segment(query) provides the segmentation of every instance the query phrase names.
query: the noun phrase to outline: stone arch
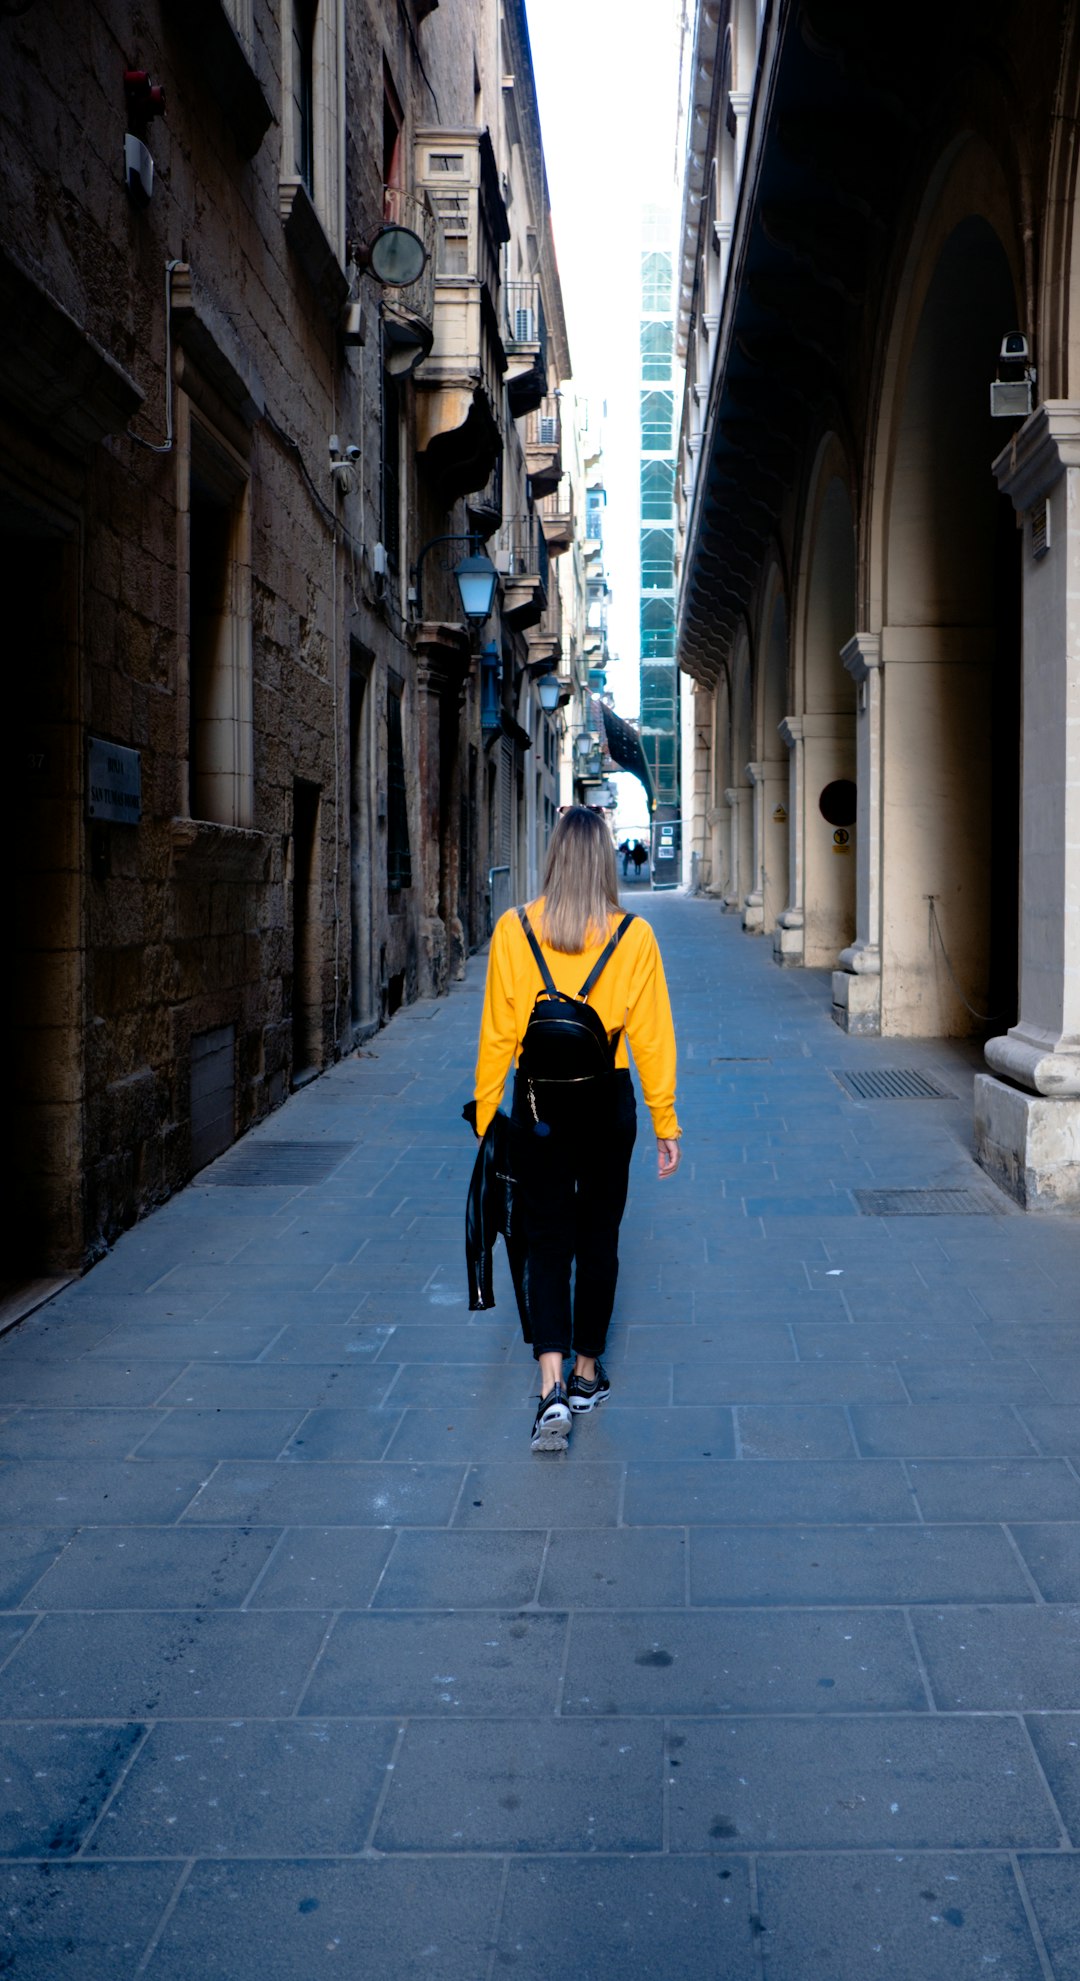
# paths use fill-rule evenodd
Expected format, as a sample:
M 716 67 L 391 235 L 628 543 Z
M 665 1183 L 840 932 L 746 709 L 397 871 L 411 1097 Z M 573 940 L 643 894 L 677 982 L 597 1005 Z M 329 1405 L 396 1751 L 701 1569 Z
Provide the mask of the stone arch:
M 713 693 L 713 723 L 710 802 L 707 820 L 710 834 L 711 872 L 710 892 L 723 898 L 728 891 L 731 879 L 731 815 L 726 793 L 731 761 L 731 702 L 729 673 L 726 662 L 721 664 Z
M 854 787 L 856 774 L 855 687 L 840 657 L 856 625 L 856 541 L 850 464 L 841 440 L 831 432 L 822 437 L 810 475 L 799 541 L 791 671 L 792 706 L 781 731 L 790 751 L 789 902 L 780 920 L 782 935 L 777 947 L 781 960 L 821 968 L 835 963 L 856 932 L 855 818 L 845 824 L 824 795 L 838 785 Z
M 752 792 L 753 857 L 751 887 L 745 901 L 744 926 L 754 932 L 772 932 L 788 898 L 788 755 L 779 730 L 787 705 L 788 681 L 787 613 L 783 574 L 775 549 L 767 559 L 753 614 L 753 652 L 751 758 L 747 766 Z
M 728 887 L 725 892 L 725 906 L 740 913 L 752 888 L 753 866 L 753 846 L 750 779 L 747 767 L 752 759 L 753 735 L 753 686 L 750 636 L 746 622 L 741 622 L 735 636 L 731 662 L 728 780 L 724 795 L 730 811 L 730 851 Z
M 876 815 L 866 826 L 879 845 L 880 1030 L 887 1033 L 960 1035 L 1011 1022 L 1017 995 L 1020 704 L 1019 544 L 1010 507 L 997 493 L 990 466 L 1010 430 L 989 417 L 988 391 L 1002 334 L 1022 322 L 1023 272 L 1006 178 L 999 161 L 981 138 L 957 139 L 933 176 L 908 260 L 885 360 L 868 542 L 871 663 L 879 669 L 873 747 L 881 765 Z

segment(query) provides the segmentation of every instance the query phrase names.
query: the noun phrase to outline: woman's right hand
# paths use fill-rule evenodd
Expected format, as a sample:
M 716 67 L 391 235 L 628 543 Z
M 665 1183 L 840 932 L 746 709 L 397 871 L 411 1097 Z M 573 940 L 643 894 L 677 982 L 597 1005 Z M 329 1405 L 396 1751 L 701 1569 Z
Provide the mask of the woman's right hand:
M 678 1138 L 667 1139 L 657 1137 L 658 1163 L 658 1176 L 662 1180 L 675 1174 L 681 1158 L 681 1146 Z

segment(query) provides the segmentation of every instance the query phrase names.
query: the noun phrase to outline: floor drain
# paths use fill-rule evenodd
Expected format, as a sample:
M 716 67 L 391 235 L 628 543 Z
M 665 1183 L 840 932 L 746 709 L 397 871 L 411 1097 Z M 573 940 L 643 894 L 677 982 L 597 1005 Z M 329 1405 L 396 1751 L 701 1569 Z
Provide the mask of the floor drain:
M 203 1183 L 214 1187 L 253 1187 L 283 1185 L 308 1185 L 325 1181 L 358 1146 L 355 1142 L 326 1141 L 308 1142 L 265 1139 L 255 1143 L 241 1144 L 218 1160 L 202 1177 Z
M 942 1189 L 888 1190 L 855 1189 L 853 1193 L 862 1215 L 883 1217 L 948 1215 L 959 1216 L 1001 1214 L 1005 1208 L 1001 1199 L 993 1192 L 946 1188 Z
M 938 1083 L 931 1075 L 917 1068 L 874 1068 L 858 1070 L 832 1069 L 834 1078 L 852 1097 L 860 1099 L 924 1098 L 958 1098 L 955 1094 Z

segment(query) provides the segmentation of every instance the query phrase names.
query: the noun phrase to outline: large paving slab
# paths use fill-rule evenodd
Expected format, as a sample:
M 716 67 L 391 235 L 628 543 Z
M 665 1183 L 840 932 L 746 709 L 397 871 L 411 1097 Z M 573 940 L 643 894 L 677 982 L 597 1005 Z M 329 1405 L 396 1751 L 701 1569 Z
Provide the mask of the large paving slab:
M 249 1143 L 340 1143 L 348 1152 L 322 1184 L 237 1186 L 224 1160 L 121 1241 L 96 1269 L 0 1342 L 0 1971 L 23 1981 L 280 1981 L 348 1975 L 469 1981 L 586 1973 L 600 1981 L 1080 1980 L 1080 1219 L 1026 1219 L 1002 1198 L 989 1216 L 864 1216 L 859 1189 L 989 1189 L 969 1154 L 973 1044 L 844 1038 L 831 1023 L 828 974 L 783 971 L 713 903 L 637 893 L 665 952 L 680 1042 L 681 1174 L 661 1188 L 644 1118 L 634 1158 L 609 1363 L 614 1392 L 558 1459 L 528 1453 L 534 1379 L 500 1252 L 493 1312 L 467 1312 L 462 1209 L 474 1148 L 459 1118 L 474 1060 L 484 960 L 443 1000 L 407 1008 L 366 1048 L 294 1095 Z M 932 1070 L 952 1099 L 893 1102 L 855 1100 L 836 1073 L 891 1065 Z

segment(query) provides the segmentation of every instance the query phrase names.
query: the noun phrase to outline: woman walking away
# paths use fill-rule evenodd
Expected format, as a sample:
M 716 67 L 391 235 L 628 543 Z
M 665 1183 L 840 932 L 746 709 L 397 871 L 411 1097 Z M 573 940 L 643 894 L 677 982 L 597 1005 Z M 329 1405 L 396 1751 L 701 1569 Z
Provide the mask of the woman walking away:
M 516 1065 L 512 1113 L 515 1211 L 524 1245 L 523 1297 L 542 1392 L 531 1437 L 533 1451 L 566 1451 L 572 1414 L 589 1411 L 605 1400 L 611 1388 L 601 1362 L 616 1289 L 619 1233 L 636 1130 L 636 1109 L 627 1056 L 628 1040 L 657 1137 L 659 1178 L 672 1177 L 681 1159 L 675 1101 L 676 1047 L 669 999 L 659 949 L 648 922 L 620 912 L 613 840 L 601 814 L 576 805 L 559 817 L 550 843 L 540 899 L 500 917 L 492 937 L 476 1073 L 476 1131 L 482 1136 L 498 1108 L 511 1059 Z M 564 1359 L 575 1354 L 569 1385 L 564 1385 Z

